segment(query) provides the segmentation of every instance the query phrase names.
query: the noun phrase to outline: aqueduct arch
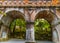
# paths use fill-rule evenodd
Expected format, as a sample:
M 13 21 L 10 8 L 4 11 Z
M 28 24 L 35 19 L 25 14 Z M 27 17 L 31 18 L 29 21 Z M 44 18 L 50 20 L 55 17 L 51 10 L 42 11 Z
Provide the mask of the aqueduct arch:
M 40 11 L 38 14 L 36 14 L 36 16 L 35 16 L 35 21 L 36 19 L 42 19 L 42 18 L 46 20 L 50 23 L 51 26 L 55 25 L 55 22 L 57 18 L 58 21 L 57 16 L 54 13 L 48 10 L 42 10 L 42 11 Z M 59 35 L 58 34 L 57 28 L 54 27 L 52 27 L 52 39 L 53 39 L 53 43 L 54 41 L 58 41 L 59 40 Z M 58 38 L 54 39 L 55 36 L 54 36 L 55 33 L 54 32 L 56 32 L 57 33 L 57 36 Z M 54 24 L 52 25 L 52 24 Z
M 20 11 L 12 10 L 14 11 L 10 11 L 6 13 L 6 16 L 3 16 L 1 20 L 3 24 L 2 25 L 1 27 L 2 31 L 1 32 L 5 31 L 3 32 L 5 32 L 7 36 L 4 37 L 7 37 L 8 36 L 7 33 L 8 35 L 10 30 L 9 29 L 11 22 L 15 20 L 16 19 L 21 19 L 25 21 L 25 20 L 24 16 L 25 18 L 24 13 L 23 15 Z M 4 27 L 4 28 L 3 29 L 3 27 Z
M 35 42 L 35 39 L 34 39 L 34 22 L 32 22 L 32 21 L 35 21 L 36 19 L 43 18 L 50 22 L 51 24 L 56 25 L 56 22 L 57 20 L 56 19 L 57 19 L 57 16 L 52 12 L 50 10 L 43 10 L 41 11 L 39 10 L 39 12 L 38 13 L 34 12 L 35 10 L 34 9 L 32 14 L 30 14 L 30 16 L 28 16 L 29 13 L 26 11 L 25 13 L 24 12 L 22 13 L 20 12 L 20 10 L 14 10 L 14 9 L 13 10 L 10 10 L 8 9 L 6 12 L 7 15 L 2 17 L 2 19 L 1 19 L 4 25 L 2 27 L 4 27 L 8 29 L 9 25 L 14 19 L 16 19 L 16 18 L 21 18 L 21 19 L 24 19 L 26 21 L 26 18 L 27 18 L 27 20 L 29 20 L 29 17 L 31 16 L 32 21 L 30 21 L 27 23 L 27 27 L 26 27 L 27 29 L 26 29 L 26 34 L 28 34 L 26 35 L 27 42 L 30 42 L 31 41 L 31 42 Z M 31 34 L 28 33 L 29 31 L 32 31 Z M 27 35 L 31 35 L 30 39 Z M 51 28 L 56 29 L 54 27 Z M 15 12 L 15 13 L 12 13 Z M 30 11 L 28 10 L 28 11 Z M 29 29 L 29 28 L 31 28 Z M 31 9 L 32 10 L 32 9 Z M 9 11 L 8 11 L 9 10 Z M 37 10 L 38 11 L 38 10 Z M 27 13 L 26 12 L 27 12 Z M 50 19 L 50 20 L 49 19 Z M 57 29 L 57 28 L 56 28 Z
M 4 0 L 4 1 L 0 1 L 0 4 L 1 6 L 0 6 L 0 10 L 4 12 L 7 13 L 7 16 L 6 16 L 5 17 L 3 16 L 3 18 L 1 19 L 2 20 L 3 24 L 2 24 L 1 28 L 3 28 L 3 27 L 5 28 L 8 29 L 9 25 L 12 22 L 13 19 L 16 19 L 17 17 L 20 18 L 20 17 L 26 21 L 28 21 L 26 22 L 27 24 L 26 24 L 26 43 L 35 43 L 35 37 L 34 37 L 34 22 L 36 19 L 43 18 L 49 21 L 51 24 L 53 29 L 53 33 L 55 30 L 54 30 L 55 29 L 57 30 L 58 33 L 58 36 L 59 36 L 59 41 L 60 41 L 60 35 L 59 34 L 60 34 L 60 29 L 59 28 L 60 28 L 60 24 L 58 22 L 60 22 L 59 20 L 60 19 L 60 1 L 57 0 L 58 2 L 57 3 L 54 3 L 55 1 L 52 0 L 52 1 L 50 0 L 48 1 L 47 0 L 34 0 L 34 1 L 33 0 L 24 0 L 22 1 L 22 0 L 14 0 L 13 1 L 11 0 L 12 1 Z M 11 15 L 15 11 L 15 12 L 17 11 L 20 15 L 18 16 L 18 14 L 17 15 Z M 44 11 L 45 9 L 49 9 L 47 11 Z M 59 19 L 57 19 L 57 16 L 58 16 Z M 0 15 L 0 19 L 2 16 Z M 55 40 L 58 43 L 58 41 Z M 52 12 L 50 12 L 52 10 Z M 46 12 L 46 14 L 44 14 Z M 58 12 L 57 9 L 58 9 Z M 48 11 L 48 14 L 47 14 Z M 51 13 L 54 12 L 54 13 Z M 17 2 L 19 2 L 17 3 Z M 8 14 L 10 14 L 8 15 Z M 58 15 L 56 16 L 56 15 Z M 52 17 L 52 16 L 54 16 Z M 51 19 L 49 20 L 49 19 Z M 54 19 L 52 20 L 52 19 Z M 28 36 L 28 35 L 30 35 Z M 43 13 L 44 12 L 44 13 Z M 14 13 L 15 14 L 15 13 Z M 47 15 L 46 15 L 47 14 Z M 48 14 L 49 14 L 49 15 Z M 53 15 L 52 15 L 53 14 Z M 45 16 L 45 17 L 44 17 Z M 59 24 L 59 25 L 58 24 Z M 5 30 L 5 29 L 4 29 Z M 7 32 L 7 31 L 6 31 Z M 55 38 L 56 39 L 56 38 Z M 59 43 L 60 43 L 60 42 Z
M 13 20 L 17 18 L 21 18 L 21 19 L 24 19 L 26 21 L 26 16 L 19 11 L 16 11 L 16 10 L 10 10 L 10 11 L 7 11 L 7 13 L 6 13 L 7 15 L 5 17 L 3 16 L 2 19 L 1 19 L 4 25 L 2 27 L 4 27 L 8 29 L 9 25 Z M 43 18 L 45 19 L 48 21 L 52 24 L 53 23 L 53 25 L 55 25 L 55 22 L 57 18 L 56 15 L 54 13 L 48 10 L 43 10 L 38 13 L 34 15 L 34 13 L 32 14 L 33 16 L 32 17 L 33 17 L 33 21 L 35 21 L 36 19 Z M 31 34 L 32 37 L 30 38 L 26 36 L 27 39 L 27 42 L 31 41 L 34 42 L 35 40 L 34 40 L 34 26 L 33 25 L 34 23 L 33 22 L 30 22 L 27 25 L 26 33 L 29 35 L 29 33 L 27 32 L 32 31 Z M 29 29 L 28 28 L 31 28 L 31 30 Z M 14 11 L 15 13 L 13 13 Z M 30 23 L 32 23 L 30 24 Z M 53 27 L 55 29 L 54 27 Z M 29 17 L 29 16 L 28 17 Z M 34 16 L 34 17 L 33 16 Z M 29 39 L 29 40 L 28 40 Z

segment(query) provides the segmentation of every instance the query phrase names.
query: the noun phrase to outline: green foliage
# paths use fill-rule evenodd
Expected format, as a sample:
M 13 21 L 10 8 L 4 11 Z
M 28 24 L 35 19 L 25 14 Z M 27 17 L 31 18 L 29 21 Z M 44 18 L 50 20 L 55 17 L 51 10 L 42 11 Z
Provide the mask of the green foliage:
M 23 39 L 25 39 L 26 30 L 25 25 L 25 21 L 21 19 L 17 19 L 12 22 L 10 28 L 11 32 L 10 36 L 12 34 L 14 35 L 12 37 Z M 18 28 L 15 27 L 18 26 Z
M 38 18 L 35 22 L 35 26 L 41 27 L 42 28 L 46 28 L 50 27 L 50 25 L 46 20 L 42 19 L 38 20 Z
M 47 20 L 43 19 L 37 19 L 35 22 L 35 39 L 38 40 L 53 40 L 51 39 L 52 37 L 50 25 Z
M 6 16 L 6 13 L 3 13 L 0 9 L 0 14 L 4 14 L 2 15 Z
M 16 20 L 16 25 L 19 26 L 25 26 L 25 21 L 24 21 L 21 19 L 16 19 L 15 22 Z

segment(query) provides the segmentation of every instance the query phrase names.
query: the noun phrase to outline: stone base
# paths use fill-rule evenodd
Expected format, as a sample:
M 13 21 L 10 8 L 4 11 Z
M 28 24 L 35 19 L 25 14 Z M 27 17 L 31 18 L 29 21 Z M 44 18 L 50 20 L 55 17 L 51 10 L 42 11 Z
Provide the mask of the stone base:
M 24 42 L 27 43 L 36 43 L 34 42 Z

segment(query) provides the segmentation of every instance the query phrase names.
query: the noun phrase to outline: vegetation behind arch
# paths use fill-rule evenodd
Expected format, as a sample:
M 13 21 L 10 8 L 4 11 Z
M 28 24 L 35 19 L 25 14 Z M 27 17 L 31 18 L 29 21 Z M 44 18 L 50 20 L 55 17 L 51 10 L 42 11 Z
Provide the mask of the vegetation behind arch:
M 52 41 L 52 34 L 51 27 L 47 20 L 43 19 L 37 19 L 35 22 L 35 39 L 38 40 L 43 40 Z
M 17 19 L 13 21 L 10 26 L 10 32 L 11 30 L 10 37 L 12 33 L 13 37 L 12 38 L 25 39 L 26 29 L 25 25 L 26 27 L 25 23 L 27 23 L 23 20 L 21 19 Z

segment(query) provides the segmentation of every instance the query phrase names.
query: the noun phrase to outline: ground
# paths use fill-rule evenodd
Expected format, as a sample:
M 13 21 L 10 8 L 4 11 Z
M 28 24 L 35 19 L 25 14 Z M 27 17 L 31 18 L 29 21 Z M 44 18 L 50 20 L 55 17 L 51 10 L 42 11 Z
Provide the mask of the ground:
M 4 42 L 0 42 L 1 43 L 25 43 L 25 40 L 16 39 L 12 39 Z M 36 41 L 36 43 L 51 43 L 53 42 L 47 41 Z

